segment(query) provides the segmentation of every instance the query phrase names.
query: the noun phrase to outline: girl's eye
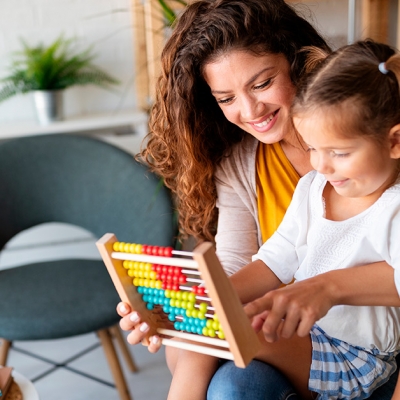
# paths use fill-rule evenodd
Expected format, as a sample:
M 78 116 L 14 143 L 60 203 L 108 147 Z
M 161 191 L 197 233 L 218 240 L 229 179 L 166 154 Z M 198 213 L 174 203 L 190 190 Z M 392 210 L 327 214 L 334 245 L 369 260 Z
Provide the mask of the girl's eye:
M 343 157 L 341 158 L 349 156 L 350 153 L 339 153 L 333 152 L 333 155 L 337 157 Z
M 253 89 L 259 90 L 257 89 L 262 89 L 270 85 L 270 84 L 272 80 L 273 79 L 269 79 L 267 80 L 261 84 L 253 87 L 255 88 Z

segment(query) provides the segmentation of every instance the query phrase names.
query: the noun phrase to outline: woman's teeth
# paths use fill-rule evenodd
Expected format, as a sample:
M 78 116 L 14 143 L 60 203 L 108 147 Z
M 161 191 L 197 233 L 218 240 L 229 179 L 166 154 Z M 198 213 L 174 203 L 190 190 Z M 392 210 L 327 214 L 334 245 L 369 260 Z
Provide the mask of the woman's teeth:
M 253 124 L 258 127 L 263 127 L 267 125 L 267 124 L 271 122 L 276 113 L 277 112 L 275 112 L 271 114 L 269 118 L 268 118 L 262 122 L 257 124 Z

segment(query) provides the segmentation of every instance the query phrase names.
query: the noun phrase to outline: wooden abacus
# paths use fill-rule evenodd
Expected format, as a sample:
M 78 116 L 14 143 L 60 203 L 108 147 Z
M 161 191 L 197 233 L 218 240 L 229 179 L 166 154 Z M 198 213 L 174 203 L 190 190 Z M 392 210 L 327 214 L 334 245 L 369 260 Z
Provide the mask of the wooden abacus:
M 96 244 L 122 301 L 128 303 L 135 310 L 140 313 L 142 321 L 147 322 L 150 328 L 146 339 L 157 333 L 161 338 L 162 344 L 210 355 L 220 358 L 233 360 L 236 366 L 244 368 L 254 357 L 259 349 L 260 343 L 244 311 L 238 296 L 226 275 L 215 253 L 213 245 L 207 242 L 201 244 L 192 252 L 176 251 L 169 247 L 150 246 L 131 243 L 118 242 L 114 234 L 106 234 Z

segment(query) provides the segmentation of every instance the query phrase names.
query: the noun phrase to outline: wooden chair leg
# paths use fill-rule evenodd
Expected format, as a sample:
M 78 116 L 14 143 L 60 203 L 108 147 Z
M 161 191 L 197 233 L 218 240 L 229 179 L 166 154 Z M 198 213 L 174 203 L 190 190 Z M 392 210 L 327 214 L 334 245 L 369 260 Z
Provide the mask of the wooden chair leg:
M 7 361 L 8 356 L 8 352 L 11 345 L 11 342 L 5 339 L 1 338 L 0 339 L 0 365 L 5 366 Z
M 113 336 L 117 341 L 120 348 L 122 354 L 128 367 L 131 372 L 138 372 L 138 367 L 137 367 L 131 354 L 129 351 L 126 340 L 125 340 L 119 327 L 119 325 L 115 325 L 111 327 L 110 326 L 109 330 Z
M 121 400 L 132 400 L 121 368 L 115 348 L 113 344 L 111 335 L 108 329 L 98 330 L 97 333 L 101 342 L 113 376 L 115 383 L 117 389 Z

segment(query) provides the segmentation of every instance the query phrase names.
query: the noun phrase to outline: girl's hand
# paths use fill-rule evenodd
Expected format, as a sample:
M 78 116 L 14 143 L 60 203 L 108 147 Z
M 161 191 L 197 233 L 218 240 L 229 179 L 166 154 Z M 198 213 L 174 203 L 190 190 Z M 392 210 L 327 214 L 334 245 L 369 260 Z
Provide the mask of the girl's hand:
M 120 302 L 117 307 L 117 312 L 122 318 L 120 322 L 120 326 L 122 330 L 127 331 L 132 331 L 128 334 L 127 339 L 128 343 L 134 345 L 140 343 L 144 344 L 145 340 L 149 327 L 147 323 L 141 321 L 140 316 L 137 312 L 131 310 L 130 306 L 126 303 Z M 159 336 L 155 335 L 149 338 L 148 350 L 152 353 L 156 353 L 160 349 L 161 345 L 161 341 Z
M 279 337 L 288 338 L 296 334 L 301 337 L 308 335 L 313 325 L 328 312 L 331 307 L 335 304 L 329 283 L 324 280 L 322 275 L 302 281 L 294 283 L 287 286 L 270 292 L 245 306 L 245 311 L 248 316 L 253 319 L 252 325 L 254 329 L 258 330 L 262 329 L 266 341 L 273 342 L 279 339 Z

